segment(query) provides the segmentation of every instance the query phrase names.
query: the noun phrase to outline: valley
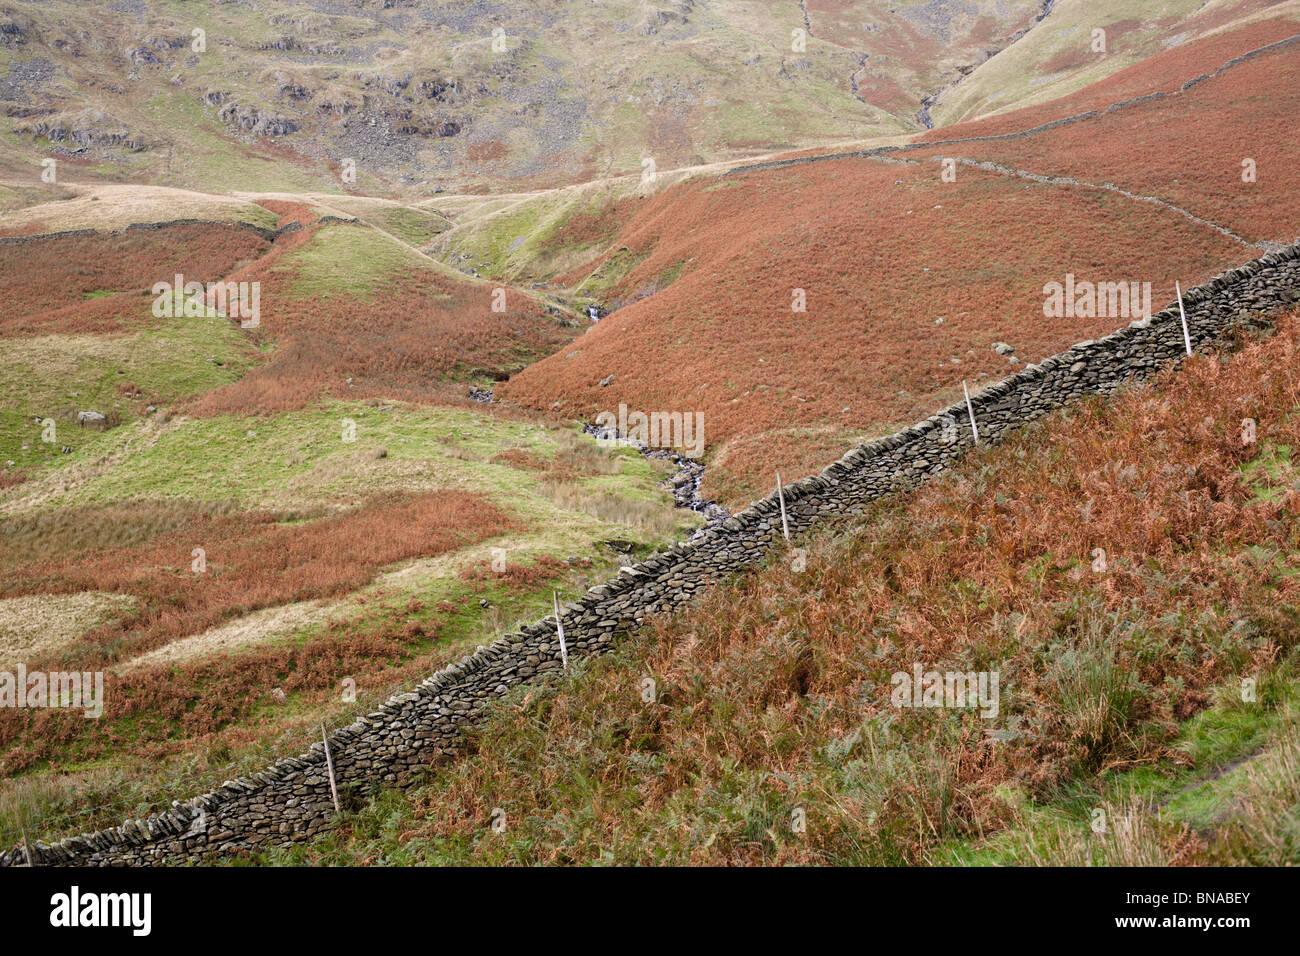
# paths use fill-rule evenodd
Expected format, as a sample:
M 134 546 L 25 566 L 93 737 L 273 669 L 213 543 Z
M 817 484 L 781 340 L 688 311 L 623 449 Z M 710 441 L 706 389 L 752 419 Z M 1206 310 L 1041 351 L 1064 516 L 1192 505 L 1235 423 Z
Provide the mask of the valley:
M 0 707 L 0 852 L 115 827 L 264 771 L 331 739 L 340 773 L 374 770 L 348 729 L 421 692 L 434 674 L 458 680 L 528 630 L 723 533 L 775 492 L 935 415 L 988 396 L 1057 355 L 1178 309 L 1178 297 L 1300 242 L 1294 115 L 1300 107 L 1300 0 L 1171 0 L 1144 4 L 839 0 L 541 0 L 527 4 L 284 0 L 263 4 L 0 2 L 0 672 L 101 673 L 107 693 L 96 720 L 70 708 Z M 824 524 L 801 526 L 767 558 L 733 564 L 665 600 L 613 609 L 606 639 L 572 645 L 443 710 L 465 717 L 463 751 L 409 733 L 380 746 L 393 771 L 271 846 L 216 828 L 217 857 L 264 864 L 979 865 L 1294 864 L 1295 425 L 1297 316 L 1278 301 L 1244 295 L 1231 306 L 1237 325 L 1141 386 L 1079 389 L 1070 405 L 968 453 Z M 915 664 L 1002 675 L 1002 715 L 892 710 L 881 688 Z M 1090 839 L 1090 813 L 1128 821 L 1125 838 Z M 513 821 L 502 839 L 485 822 L 497 808 Z M 810 828 L 796 837 L 785 821 L 798 808 Z

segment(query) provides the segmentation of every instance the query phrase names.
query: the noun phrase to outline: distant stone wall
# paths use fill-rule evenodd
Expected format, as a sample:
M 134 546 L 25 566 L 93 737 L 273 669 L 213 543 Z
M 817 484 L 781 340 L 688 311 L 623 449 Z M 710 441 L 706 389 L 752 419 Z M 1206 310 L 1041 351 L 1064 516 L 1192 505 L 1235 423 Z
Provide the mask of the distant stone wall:
M 853 158 L 877 158 L 893 154 L 967 144 L 1023 139 L 1064 126 L 1105 115 L 1133 105 L 1177 95 L 1246 61 L 1300 42 L 1300 34 L 1296 34 L 1235 56 L 1214 70 L 1188 79 L 1176 90 L 1152 92 L 1111 104 L 1103 109 L 1093 109 L 1061 117 L 1036 126 L 1008 132 L 916 141 L 896 146 L 885 146 L 853 151 L 831 152 L 746 163 L 730 167 L 723 171 L 723 175 L 732 175 Z
M 161 230 L 176 226 L 189 225 L 232 226 L 252 231 L 268 241 L 273 242 L 285 233 L 295 232 L 303 228 L 299 222 L 292 221 L 276 229 L 261 226 L 241 220 L 221 221 L 203 220 L 190 218 L 156 222 L 133 223 L 119 230 L 99 230 L 88 228 L 22 236 L 0 237 L 0 246 L 57 240 L 64 238 L 120 234 L 128 232 Z M 343 223 L 336 217 L 327 217 Z
M 115 828 L 31 846 L 34 864 L 136 865 L 203 858 L 303 840 L 329 828 L 334 811 L 322 744 L 142 820 L 131 820 Z M 547 618 L 507 635 L 441 671 L 329 737 L 338 784 L 351 796 L 409 784 L 436 759 L 458 749 L 463 729 L 482 715 L 485 705 L 514 686 L 559 674 L 561 657 L 554 618 Z M 781 537 L 780 505 L 772 495 L 695 538 L 658 553 L 561 609 L 568 656 L 575 659 L 608 650 L 618 633 L 633 629 L 649 615 L 679 609 L 697 592 L 764 557 Z M 971 398 L 981 442 L 987 443 L 1083 395 L 1108 393 L 1127 380 L 1142 378 L 1186 355 L 1177 305 L 1100 340 L 1081 343 L 986 388 Z M 914 486 L 949 466 L 973 444 L 966 405 L 958 403 L 914 426 L 852 450 L 821 473 L 784 489 L 790 531 L 798 534 L 827 518 L 854 513 L 881 496 Z M 1300 248 L 1300 243 L 1228 272 L 1183 295 L 1193 347 L 1207 347 L 1235 323 L 1252 321 L 1300 298 Z M 16 847 L 0 855 L 0 866 L 25 863 L 25 848 Z

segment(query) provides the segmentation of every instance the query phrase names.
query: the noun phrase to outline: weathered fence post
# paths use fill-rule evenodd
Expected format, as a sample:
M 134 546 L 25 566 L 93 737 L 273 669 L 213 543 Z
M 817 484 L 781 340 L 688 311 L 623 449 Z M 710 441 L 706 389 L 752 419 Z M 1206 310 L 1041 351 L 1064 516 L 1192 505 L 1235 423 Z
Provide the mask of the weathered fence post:
M 558 605 L 558 594 L 553 589 L 553 603 L 562 661 L 562 669 L 567 673 L 567 649 L 565 641 L 563 626 L 560 617 L 560 611 Z
M 1176 290 L 1185 344 L 1186 354 L 1192 356 L 1192 349 L 1188 327 L 1179 283 L 1176 279 Z
M 322 736 L 329 780 L 334 806 L 336 814 L 341 814 L 341 809 L 336 785 L 335 774 L 327 734 L 324 722 L 321 723 Z
M 787 515 L 783 492 L 782 480 L 779 471 L 777 477 L 778 487 L 777 487 L 781 513 L 783 534 L 786 542 L 790 543 L 790 535 L 788 525 Z
M 978 444 L 979 440 L 979 436 L 970 396 L 967 385 L 966 380 L 963 380 L 963 387 L 970 421 L 972 428 L 974 442 Z

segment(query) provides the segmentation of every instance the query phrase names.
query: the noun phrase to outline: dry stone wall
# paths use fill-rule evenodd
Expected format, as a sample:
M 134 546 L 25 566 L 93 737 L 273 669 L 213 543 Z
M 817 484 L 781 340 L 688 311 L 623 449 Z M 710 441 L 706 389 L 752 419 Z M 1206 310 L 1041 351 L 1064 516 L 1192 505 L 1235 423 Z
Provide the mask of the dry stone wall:
M 300 223 L 293 221 L 274 229 L 258 225 L 242 220 L 218 221 L 194 219 L 190 218 L 156 222 L 134 223 L 117 230 L 101 230 L 86 228 L 25 236 L 0 237 L 0 246 L 35 243 L 72 237 L 99 236 L 141 231 L 156 231 L 184 225 L 231 226 L 254 232 L 268 241 L 273 242 L 285 233 L 298 232 L 302 227 Z M 356 221 L 324 216 L 320 221 L 349 222 Z
M 35 865 L 137 865 L 196 860 L 308 839 L 329 827 L 334 810 L 322 743 L 307 752 L 283 759 L 259 773 L 237 779 L 142 820 L 29 848 Z M 481 716 L 488 702 L 517 685 L 546 679 L 562 670 L 555 618 L 548 617 L 483 647 L 330 736 L 330 750 L 340 788 L 353 799 L 376 789 L 410 784 L 437 759 L 456 751 L 464 728 Z M 568 656 L 574 660 L 608 650 L 619 633 L 637 627 L 647 616 L 680 608 L 699 591 L 763 558 L 782 536 L 781 508 L 775 496 L 760 501 L 718 526 L 655 555 L 561 609 Z M 1108 393 L 1126 381 L 1143 378 L 1185 356 L 1184 336 L 1176 304 L 1100 340 L 1083 342 L 988 387 L 971 398 L 981 443 L 988 443 L 1080 396 Z M 854 513 L 881 496 L 916 485 L 949 466 L 973 444 L 965 403 L 953 406 L 912 427 L 854 449 L 820 473 L 784 489 L 790 533 L 803 532 L 824 519 Z M 1299 243 L 1228 272 L 1183 295 L 1193 348 L 1204 348 L 1237 323 L 1255 323 L 1272 311 L 1300 300 L 1300 247 Z M 0 853 L 0 865 L 20 865 L 27 860 L 24 846 Z

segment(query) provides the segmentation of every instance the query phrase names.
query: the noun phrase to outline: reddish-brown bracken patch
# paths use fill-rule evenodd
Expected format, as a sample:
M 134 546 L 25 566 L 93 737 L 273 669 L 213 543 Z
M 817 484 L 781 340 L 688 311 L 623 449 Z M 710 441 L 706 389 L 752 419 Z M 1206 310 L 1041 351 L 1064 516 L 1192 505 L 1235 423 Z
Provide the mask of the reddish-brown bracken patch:
M 172 282 L 178 272 L 188 281 L 213 282 L 265 253 L 272 245 L 252 230 L 229 224 L 185 224 L 156 229 L 42 239 L 4 246 L 0 259 L 0 333 L 7 336 L 58 333 L 102 333 L 137 327 L 150 321 L 151 289 L 156 282 Z M 107 297 L 87 299 L 92 294 L 112 292 Z
M 1068 95 L 1043 104 L 1010 111 L 985 118 L 929 130 L 917 137 L 918 143 L 1019 132 L 1065 117 L 1093 110 L 1104 110 L 1113 104 L 1156 92 L 1175 92 L 1189 79 L 1214 71 L 1230 60 L 1250 51 L 1300 33 L 1300 22 L 1286 18 L 1271 18 L 1217 35 L 1201 38 L 1158 53 Z
M 1296 117 L 1300 112 L 1300 85 L 1294 81 L 1300 66 L 1299 41 L 1258 55 L 1174 95 L 1129 106 L 1026 137 L 937 147 L 921 156 L 955 155 L 993 161 L 1015 168 L 1098 183 L 1112 183 L 1141 195 L 1158 197 L 1252 240 L 1289 241 L 1300 235 L 1300 170 L 1295 161 Z M 1245 160 L 1253 161 L 1254 182 L 1243 181 Z M 964 127 L 953 127 L 955 137 Z
M 188 514 L 160 505 L 153 531 L 131 546 L 78 548 L 76 542 L 26 542 L 37 554 L 34 560 L 0 569 L 0 595 L 105 591 L 135 596 L 136 610 L 92 630 L 74 647 L 62 649 L 49 660 L 28 661 L 28 668 L 94 671 L 256 610 L 320 598 L 338 598 L 369 583 L 380 569 L 404 560 L 444 553 L 517 528 L 512 519 L 486 499 L 466 492 L 444 491 L 376 500 L 349 512 L 285 526 L 270 514 L 210 512 L 190 508 Z M 112 676 L 103 720 L 86 721 L 77 714 L 7 710 L 0 714 L 0 747 L 9 748 L 4 760 L 15 769 L 52 755 L 65 745 L 108 746 L 115 737 L 118 720 L 178 721 L 186 734 L 212 731 L 248 707 L 247 693 L 267 690 L 266 671 L 288 666 L 305 685 L 336 684 L 341 667 L 381 670 L 402 644 L 428 636 L 401 623 L 386 640 L 371 632 L 352 642 L 336 638 L 312 642 L 310 654 L 300 647 L 181 666 L 174 675 L 166 664 Z M 151 519 L 138 508 L 124 512 L 130 535 Z M 41 532 L 20 522 L 3 529 L 16 538 Z M 203 548 L 201 571 L 196 571 L 194 548 Z
M 509 288 L 505 292 L 503 313 L 492 311 L 496 286 L 460 280 L 432 270 L 396 275 L 374 294 L 321 296 L 303 293 L 296 285 L 296 269 L 270 268 L 270 255 L 241 277 L 261 279 L 261 324 L 257 333 L 274 343 L 269 358 L 238 381 L 200 396 L 189 410 L 198 415 L 271 413 L 303 407 L 327 396 L 350 398 L 381 397 L 415 401 L 462 401 L 464 388 L 449 382 L 479 377 L 500 378 L 567 342 L 573 334 L 532 299 Z M 307 244 L 321 227 L 314 226 L 276 242 Z
M 504 312 L 493 311 L 495 287 L 426 269 L 395 276 L 372 294 L 323 297 L 300 290 L 297 269 L 283 266 L 285 255 L 313 241 L 321 227 L 312 208 L 299 203 L 267 200 L 261 204 L 278 214 L 282 226 L 295 221 L 305 226 L 270 243 L 250 230 L 228 225 L 188 225 L 84 237 L 66 237 L 8 246 L 0 260 L 0 299 L 9 305 L 0 316 L 0 333 L 8 335 L 62 333 L 101 334 L 146 327 L 152 323 L 152 284 L 183 274 L 187 281 L 260 282 L 260 326 L 247 332 L 250 343 L 269 343 L 269 359 L 237 382 L 199 397 L 187 411 L 200 415 L 270 413 L 303 407 L 325 397 L 463 401 L 464 387 L 449 382 L 471 378 L 499 378 L 554 350 L 573 336 L 573 332 L 530 297 L 507 289 Z M 87 295 L 107 291 L 115 294 L 87 299 Z
M 1293 314 L 1272 339 L 1251 343 L 1230 361 L 1202 356 L 1150 386 L 1075 408 L 984 452 L 910 494 L 879 501 L 865 515 L 802 541 L 806 563 L 781 560 L 707 594 L 687 613 L 654 619 L 610 661 L 548 694 L 543 707 L 501 706 L 479 735 L 477 750 L 411 796 L 411 844 L 417 859 L 453 845 L 474 862 L 668 864 L 952 863 L 955 841 L 979 842 L 1026 819 L 1015 809 L 1025 794 L 1054 801 L 1090 792 L 1104 772 L 1188 762 L 1171 744 L 1182 720 L 1204 709 L 1221 689 L 1237 697 L 1243 675 L 1263 676 L 1290 656 L 1297 642 L 1300 561 L 1295 548 L 1300 499 L 1291 474 L 1249 477 L 1243 465 L 1300 442 L 1300 324 Z M 943 672 L 990 669 L 1001 678 L 996 718 L 957 708 L 903 708 L 891 701 L 893 678 L 918 666 Z M 500 805 L 527 830 L 508 848 L 480 838 L 484 806 Z M 647 675 L 653 675 L 659 698 L 647 707 L 629 693 Z M 807 831 L 789 838 L 781 825 L 794 806 L 806 812 Z M 1258 442 L 1243 443 L 1240 423 L 1248 416 L 1259 423 Z M 1109 556 L 1105 570 L 1093 570 L 1097 547 Z
M 860 72 L 855 75 L 858 98 L 865 103 L 892 113 L 902 113 L 914 106 L 915 102 L 908 91 L 904 90 L 894 78 L 884 74 Z
M 466 151 L 467 160 L 476 163 L 489 162 L 505 158 L 509 151 L 505 144 L 497 140 L 472 145 Z
M 571 565 L 550 555 L 538 555 L 530 564 L 507 560 L 503 570 L 497 571 L 489 560 L 466 566 L 460 573 L 461 579 L 471 584 L 476 593 L 490 587 L 502 587 L 512 592 L 521 593 L 535 591 L 539 585 L 555 579 L 571 569 Z M 589 566 L 590 562 L 586 561 L 580 566 Z
M 258 200 L 257 204 L 276 214 L 279 218 L 277 222 L 277 228 L 282 228 L 290 223 L 295 222 L 304 227 L 315 223 L 319 217 L 318 212 L 315 208 L 303 203 L 281 200 Z
M 44 220 L 32 220 L 20 226 L 0 228 L 0 237 L 26 237 L 44 234 L 52 231 Z
M 956 183 L 942 183 L 937 163 L 900 165 L 865 159 L 844 159 L 681 184 L 642 202 L 615 240 L 615 253 L 638 261 L 612 293 L 632 300 L 645 288 L 663 290 L 612 313 L 564 350 L 522 371 L 497 390 L 504 398 L 543 410 L 560 400 L 565 415 L 590 418 L 625 401 L 631 409 L 703 412 L 708 469 L 705 490 L 739 506 L 772 488 L 778 467 L 791 479 L 806 469 L 809 446 L 798 440 L 747 443 L 733 456 L 731 442 L 764 433 L 837 430 L 842 441 L 915 420 L 960 397 L 963 378 L 974 387 L 1016 369 L 991 348 L 999 340 L 1009 342 L 1024 363 L 1127 324 L 1126 317 L 1045 319 L 1043 285 L 1071 274 L 1096 280 L 1151 282 L 1153 309 L 1170 300 L 1176 276 L 1187 286 L 1251 257 L 1255 251 L 1169 211 L 1095 190 L 1047 186 L 963 167 Z M 796 288 L 805 292 L 806 312 L 792 311 Z

